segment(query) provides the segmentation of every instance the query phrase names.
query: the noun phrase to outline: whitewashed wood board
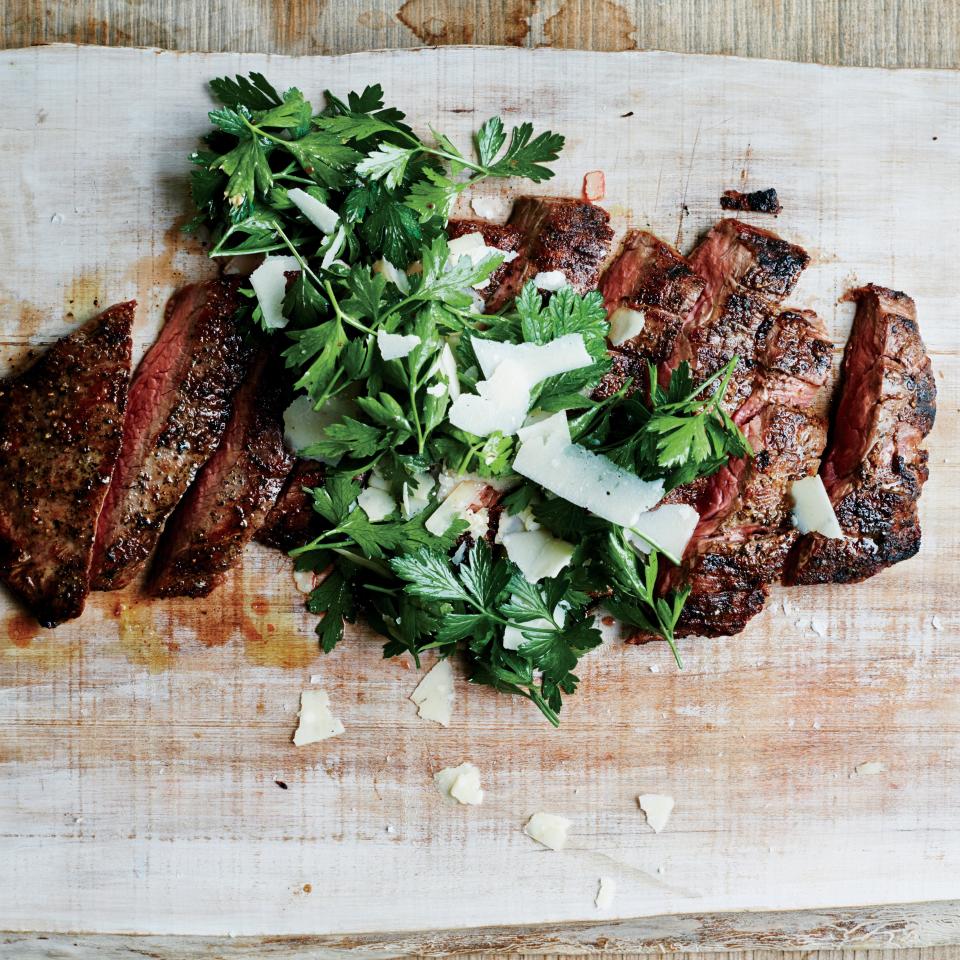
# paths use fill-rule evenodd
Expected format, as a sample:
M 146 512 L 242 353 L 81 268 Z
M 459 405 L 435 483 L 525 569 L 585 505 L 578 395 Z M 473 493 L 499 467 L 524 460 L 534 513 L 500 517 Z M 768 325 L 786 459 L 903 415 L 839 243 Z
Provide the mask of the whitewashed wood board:
M 0 343 L 5 363 L 54 338 L 111 301 L 139 297 L 138 344 L 150 341 L 170 290 L 212 268 L 174 229 L 187 210 L 185 158 L 206 126 L 208 77 L 254 69 L 315 96 L 379 81 L 419 128 L 433 124 L 461 142 L 491 113 L 552 127 L 569 137 L 554 180 L 539 191 L 577 194 L 585 171 L 603 168 L 615 226 L 646 226 L 686 249 L 719 214 L 718 197 L 726 187 L 777 187 L 785 210 L 772 225 L 815 257 L 792 299 L 824 315 L 841 349 L 851 312 L 836 300 L 852 283 L 877 281 L 913 294 L 940 388 L 939 420 L 930 440 L 932 476 L 921 501 L 925 543 L 919 557 L 856 588 L 775 590 L 768 608 L 738 639 L 684 642 L 685 672 L 677 673 L 665 648 L 607 644 L 582 663 L 583 686 L 554 732 L 531 707 L 461 683 L 450 729 L 420 721 L 407 697 L 417 681 L 409 663 L 381 662 L 378 642 L 358 629 L 328 658 L 318 654 L 283 557 L 252 549 L 234 578 L 208 601 L 142 605 L 133 592 L 95 597 L 80 621 L 33 637 L 8 595 L 0 601 L 0 929 L 222 935 L 359 933 L 592 920 L 598 877 L 615 877 L 620 889 L 607 918 L 939 900 L 960 897 L 960 648 L 958 641 L 958 267 L 960 256 L 960 76 L 946 72 L 889 72 L 653 53 L 610 54 L 459 48 L 311 59 L 52 46 L 0 54 L 0 250 Z M 319 673 L 347 732 L 322 744 L 297 750 L 291 745 L 298 695 Z M 449 806 L 431 788 L 432 771 L 467 759 L 481 767 L 487 799 L 479 809 Z M 546 851 L 521 834 L 522 824 L 540 808 L 574 821 L 567 851 Z M 678 802 L 667 830 L 654 836 L 634 801 L 643 792 L 670 792 Z M 854 766 L 875 759 L 886 767 L 878 776 L 853 776 Z

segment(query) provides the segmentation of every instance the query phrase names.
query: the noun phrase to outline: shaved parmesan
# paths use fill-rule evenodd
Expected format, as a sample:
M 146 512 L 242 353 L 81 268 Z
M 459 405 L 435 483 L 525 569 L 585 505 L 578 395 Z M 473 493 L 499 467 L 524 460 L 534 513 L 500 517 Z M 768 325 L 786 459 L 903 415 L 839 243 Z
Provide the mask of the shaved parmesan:
M 518 566 L 523 576 L 532 584 L 546 577 L 554 577 L 571 562 L 574 550 L 574 546 L 566 541 L 553 537 L 546 530 L 537 530 L 512 533 L 502 537 L 508 558 Z
M 699 513 L 687 504 L 666 504 L 641 515 L 626 534 L 627 538 L 639 553 L 649 554 L 652 546 L 666 555 L 673 563 L 678 564 L 699 520 Z
M 345 728 L 339 719 L 335 718 L 330 712 L 328 694 L 321 690 L 301 691 L 299 718 L 299 724 L 292 740 L 296 747 L 320 741 L 343 733 Z
M 465 805 L 479 805 L 483 803 L 484 793 L 480 784 L 480 771 L 476 766 L 470 763 L 463 763 L 456 767 L 445 768 L 434 775 L 434 781 L 440 793 L 445 799 Z
M 412 486 L 405 482 L 402 489 L 402 514 L 405 519 L 409 519 L 419 514 L 428 506 L 430 494 L 436 485 L 436 480 L 432 475 L 426 472 L 416 474 L 416 484 Z
M 336 229 L 339 222 L 339 216 L 334 210 L 302 189 L 298 188 L 288 189 L 287 194 L 292 203 L 297 207 L 304 216 L 308 220 L 324 234 L 332 234 Z
M 393 283 L 402 293 L 408 293 L 410 288 L 408 277 L 404 272 L 385 259 L 380 259 L 373 264 L 373 273 L 382 273 L 388 281 Z
M 455 259 L 461 256 L 470 256 L 472 260 L 472 252 L 486 249 L 486 243 L 482 233 L 475 231 L 450 240 L 448 244 L 449 255 Z
M 610 325 L 609 338 L 612 345 L 617 346 L 639 335 L 645 328 L 645 313 L 625 307 L 620 307 L 611 314 L 609 318 Z
M 520 628 L 508 625 L 504 630 L 502 641 L 503 649 L 512 650 L 519 650 L 528 640 Z M 553 617 L 556 624 L 563 626 L 569 606 L 564 600 L 553 609 Z M 522 627 L 529 628 L 555 629 L 554 623 L 546 618 L 538 618 L 524 623 Z
M 483 437 L 499 432 L 508 435 L 515 433 L 524 423 L 530 404 L 530 390 L 525 379 L 523 369 L 514 360 L 505 360 L 498 366 L 496 371 L 490 379 L 478 381 L 477 386 L 478 395 L 461 394 L 451 405 L 448 414 L 449 421 L 455 426 L 477 436 Z
M 488 197 L 481 196 L 471 199 L 471 205 L 475 213 L 481 218 L 493 221 L 502 220 L 507 217 L 512 206 L 512 201 L 509 197 L 501 196 Z
M 791 489 L 791 495 L 794 501 L 793 524 L 803 534 L 815 532 L 832 539 L 842 539 L 844 535 L 838 521 L 832 504 L 823 484 L 822 478 L 817 475 L 805 477 L 793 483 Z
M 250 282 L 258 301 L 262 313 L 264 326 L 269 329 L 279 329 L 287 326 L 288 318 L 283 316 L 282 307 L 287 285 L 286 272 L 300 272 L 300 263 L 293 257 L 275 257 L 267 256 L 262 263 L 250 276 Z
M 518 438 L 522 442 L 538 438 L 545 442 L 554 441 L 564 444 L 572 443 L 567 416 L 565 412 L 560 412 L 547 416 L 541 414 L 535 419 L 532 415 L 527 422 L 517 433 Z
M 482 509 L 480 502 L 486 483 L 476 480 L 463 480 L 452 489 L 425 523 L 425 528 L 431 533 L 438 537 L 443 535 L 456 519 L 469 519 L 467 515 Z M 471 512 L 470 507 L 477 507 Z
M 617 888 L 617 882 L 612 878 L 602 876 L 599 880 L 599 887 L 595 899 L 595 905 L 599 910 L 607 909 L 611 906 L 615 896 Z
M 299 456 L 334 465 L 338 462 L 339 458 L 331 459 L 312 456 L 306 452 L 310 447 L 324 439 L 326 427 L 341 420 L 344 416 L 353 414 L 356 409 L 352 401 L 341 397 L 335 397 L 327 401 L 319 410 L 315 410 L 309 396 L 300 395 L 284 410 L 284 438 L 288 447 Z
M 360 493 L 357 501 L 358 505 L 366 514 L 370 521 L 376 523 L 385 519 L 396 511 L 397 505 L 393 497 L 385 490 L 373 486 L 369 486 Z
M 622 527 L 633 528 L 642 514 L 654 506 L 663 496 L 663 481 L 645 481 L 619 467 L 608 458 L 566 441 L 561 434 L 536 435 L 522 443 L 513 465 L 515 472 L 531 480 L 560 497 Z
M 556 815 L 542 812 L 537 812 L 532 815 L 524 828 L 524 833 L 536 841 L 552 850 L 559 851 L 565 847 L 569 829 L 572 824 L 570 820 Z
M 574 333 L 564 335 L 545 344 L 524 343 L 520 344 L 504 343 L 471 336 L 472 347 L 485 377 L 490 378 L 502 362 L 512 359 L 523 366 L 524 373 L 531 387 L 549 377 L 575 370 L 591 365 L 593 360 L 587 351 L 581 334 Z
M 447 384 L 451 400 L 456 400 L 460 395 L 460 387 L 456 362 L 454 355 L 449 343 L 445 343 L 440 352 L 437 364 L 437 371 Z
M 656 833 L 660 833 L 667 824 L 675 804 L 673 797 L 668 795 L 647 794 L 638 796 L 638 803 L 645 815 L 647 823 Z
M 454 696 L 454 680 L 451 664 L 447 658 L 438 662 L 422 679 L 409 698 L 418 706 L 418 715 L 422 718 L 436 722 L 446 727 L 450 721 Z
M 533 279 L 534 284 L 538 289 L 550 292 L 555 292 L 566 286 L 570 285 L 566 276 L 562 271 L 557 270 L 553 271 L 540 272 L 535 275 Z
M 414 348 L 421 343 L 421 338 L 415 334 L 406 335 L 394 334 L 379 330 L 377 334 L 377 342 L 382 358 L 387 361 L 404 358 L 410 354 Z
M 308 570 L 295 570 L 293 572 L 293 578 L 297 591 L 308 595 L 317 585 L 317 575 L 314 571 Z

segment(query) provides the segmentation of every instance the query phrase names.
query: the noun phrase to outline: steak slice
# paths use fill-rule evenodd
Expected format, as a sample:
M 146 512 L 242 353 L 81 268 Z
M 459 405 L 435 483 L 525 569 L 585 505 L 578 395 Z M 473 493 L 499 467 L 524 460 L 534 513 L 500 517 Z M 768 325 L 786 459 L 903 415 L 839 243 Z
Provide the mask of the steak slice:
M 234 396 L 232 416 L 217 450 L 208 461 L 165 526 L 154 564 L 149 589 L 153 595 L 203 597 L 212 592 L 224 579 L 273 506 L 295 461 L 284 443 L 282 417 L 284 396 L 281 364 L 270 361 L 268 353 L 263 349 L 246 379 Z
M 138 368 L 132 382 L 120 456 L 98 524 L 93 565 L 93 589 L 110 590 L 124 586 L 134 578 L 150 554 L 167 519 L 198 471 L 217 447 L 230 417 L 232 395 L 246 371 L 250 352 L 233 317 L 240 305 L 236 281 L 213 280 L 189 286 L 176 293 L 167 304 L 165 326 Z
M 783 582 L 797 584 L 860 582 L 894 563 L 910 558 L 919 550 L 921 538 L 917 504 L 927 474 L 927 451 L 920 446 L 934 424 L 936 408 L 936 387 L 929 360 L 919 332 L 914 301 L 905 294 L 872 284 L 851 292 L 848 296 L 857 302 L 857 310 L 843 359 L 841 395 L 835 409 L 829 449 L 820 473 L 846 538 L 834 540 L 815 533 L 802 537 L 791 559 Z
M 524 197 L 515 202 L 508 226 L 521 232 L 523 253 L 511 263 L 495 295 L 488 299 L 487 306 L 490 311 L 498 310 L 517 295 L 525 282 L 540 273 L 561 271 L 577 293 L 584 294 L 596 288 L 602 264 L 608 253 L 613 234 L 607 212 L 594 204 L 579 199 L 548 197 Z
M 0 578 L 23 599 L 42 626 L 51 627 L 81 614 L 87 597 L 96 524 L 120 453 L 124 411 L 127 403 L 131 358 L 131 330 L 136 305 L 133 301 L 115 305 L 54 345 L 23 373 L 0 382 Z
M 486 246 L 502 250 L 508 257 L 512 254 L 519 255 L 524 235 L 522 229 L 509 224 L 498 224 L 478 219 L 461 218 L 449 220 L 447 227 L 448 237 L 453 239 L 473 233 L 479 233 L 483 236 Z M 476 291 L 486 303 L 495 299 L 510 270 L 510 264 L 514 258 L 509 262 L 505 261 L 491 275 L 484 286 Z
M 736 355 L 740 357 L 723 404 L 753 446 L 754 458 L 734 459 L 712 476 L 674 490 L 665 500 L 692 504 L 701 517 L 680 565 L 663 573 L 662 590 L 688 583 L 692 591 L 676 628 L 676 636 L 735 634 L 762 608 L 770 583 L 778 579 L 796 535 L 791 524 L 789 490 L 793 481 L 816 471 L 826 438 L 826 423 L 810 409 L 829 372 L 832 345 L 818 317 L 810 311 L 781 311 L 780 303 L 792 290 L 808 258 L 804 251 L 772 234 L 733 220 L 722 220 L 689 259 L 705 281 L 704 292 L 676 340 L 671 357 L 660 367 L 663 380 L 682 359 L 689 363 L 697 381 L 707 378 Z
M 618 391 L 629 378 L 633 381 L 632 389 L 648 389 L 648 363 L 661 364 L 672 354 L 678 337 L 705 285 L 684 257 L 674 248 L 650 233 L 638 230 L 627 233 L 621 252 L 604 274 L 600 287 L 606 309 L 611 317 L 618 308 L 628 308 L 644 314 L 644 327 L 639 335 L 610 349 L 612 367 L 595 392 L 596 399 L 603 399 Z
M 309 543 L 322 533 L 325 525 L 322 516 L 314 510 L 312 497 L 305 489 L 322 486 L 325 476 L 325 465 L 317 461 L 298 459 L 283 489 L 256 535 L 256 540 L 264 545 L 286 552 Z

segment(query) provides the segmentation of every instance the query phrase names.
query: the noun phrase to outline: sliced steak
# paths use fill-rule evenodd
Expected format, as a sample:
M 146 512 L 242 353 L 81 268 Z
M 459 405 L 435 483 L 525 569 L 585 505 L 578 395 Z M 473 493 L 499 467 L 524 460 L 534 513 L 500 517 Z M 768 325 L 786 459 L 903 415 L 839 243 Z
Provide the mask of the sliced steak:
M 312 460 L 298 459 L 283 489 L 256 535 L 256 540 L 264 545 L 287 552 L 314 540 L 324 530 L 324 521 L 321 515 L 314 510 L 312 497 L 306 491 L 310 488 L 322 486 L 325 476 L 324 464 Z
M 218 447 L 168 521 L 161 538 L 148 589 L 155 596 L 208 596 L 224 579 L 273 506 L 295 461 L 284 443 L 282 417 L 284 402 L 282 364 L 271 360 L 265 350 L 260 353 L 249 375 L 234 396 L 232 417 Z
M 784 581 L 793 584 L 860 582 L 894 563 L 913 557 L 922 541 L 918 515 L 918 500 L 927 475 L 927 451 L 920 445 L 935 423 L 936 387 L 929 360 L 919 332 L 914 301 L 906 295 L 874 284 L 852 291 L 849 297 L 857 301 L 857 311 L 843 359 L 841 395 L 834 411 L 830 447 L 820 473 L 846 538 L 834 540 L 815 533 L 802 538 L 790 560 Z
M 519 254 L 524 236 L 522 229 L 509 224 L 498 224 L 478 219 L 463 219 L 451 219 L 447 226 L 448 237 L 452 239 L 477 232 L 483 236 L 486 246 L 500 250 L 511 257 L 510 262 L 505 261 L 491 275 L 484 286 L 477 291 L 487 303 L 497 298 L 500 289 L 510 271 L 510 264 Z
M 791 527 L 789 489 L 794 479 L 816 472 L 826 437 L 825 423 L 810 408 L 828 373 L 832 346 L 820 321 L 811 311 L 781 311 L 780 304 L 793 288 L 808 259 L 804 251 L 766 231 L 727 219 L 715 226 L 689 260 L 705 282 L 703 293 L 676 340 L 672 354 L 660 368 L 663 380 L 681 360 L 688 360 L 696 380 L 703 380 L 739 355 L 724 405 L 752 445 L 755 457 L 732 460 L 715 475 L 674 490 L 666 501 L 691 503 L 701 516 L 680 566 L 664 572 L 662 589 L 689 584 L 692 592 L 677 627 L 676 635 L 727 635 L 739 632 L 762 607 L 770 583 L 778 579 L 796 534 Z
M 523 253 L 510 264 L 495 296 L 488 299 L 487 308 L 492 311 L 499 309 L 518 293 L 525 282 L 540 273 L 562 272 L 575 291 L 584 294 L 596 288 L 602 264 L 608 253 L 613 234 L 609 224 L 609 216 L 605 210 L 589 202 L 570 198 L 526 197 L 515 202 L 509 222 L 509 227 L 521 231 Z
M 639 335 L 611 348 L 612 368 L 596 390 L 595 398 L 602 399 L 618 391 L 629 378 L 633 381 L 633 389 L 647 389 L 648 363 L 661 364 L 672 355 L 678 337 L 706 285 L 678 250 L 646 231 L 631 231 L 625 238 L 621 252 L 604 274 L 600 287 L 606 309 L 611 317 L 619 308 L 627 308 L 644 314 L 644 327 Z
M 127 404 L 131 357 L 131 329 L 136 305 L 133 301 L 113 306 L 75 332 L 57 342 L 26 371 L 0 382 L 0 578 L 21 597 L 42 625 L 51 627 L 81 614 L 89 591 L 89 577 L 96 525 L 120 453 L 124 413 Z
M 197 473 L 217 447 L 229 419 L 233 394 L 248 366 L 249 350 L 234 318 L 239 304 L 236 281 L 215 280 L 188 286 L 174 295 L 167 305 L 165 326 L 138 368 L 131 385 L 121 453 L 98 524 L 93 565 L 93 589 L 108 590 L 122 587 L 134 578 L 153 549 L 166 520 Z
M 730 211 L 742 211 L 777 215 L 783 210 L 778 198 L 777 191 L 773 188 L 745 193 L 731 189 L 724 191 L 720 199 L 720 205 L 723 210 Z

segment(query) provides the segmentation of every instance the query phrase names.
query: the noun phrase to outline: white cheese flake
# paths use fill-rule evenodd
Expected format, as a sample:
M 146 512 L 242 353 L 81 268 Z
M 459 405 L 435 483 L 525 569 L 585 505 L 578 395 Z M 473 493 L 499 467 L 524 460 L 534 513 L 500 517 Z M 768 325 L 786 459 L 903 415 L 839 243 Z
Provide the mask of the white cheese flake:
M 292 203 L 299 209 L 303 216 L 323 233 L 329 235 L 336 230 L 339 223 L 339 215 L 323 202 L 299 188 L 288 189 L 287 194 Z
M 477 394 L 461 394 L 450 406 L 448 415 L 449 423 L 481 438 L 497 432 L 507 435 L 515 433 L 524 423 L 530 404 L 530 389 L 525 380 L 523 368 L 513 360 L 506 360 L 500 364 L 490 379 L 477 381 Z
M 250 282 L 258 301 L 262 313 L 264 326 L 269 329 L 281 329 L 287 325 L 289 319 L 283 316 L 282 307 L 287 285 L 286 272 L 300 272 L 300 263 L 293 257 L 288 256 L 278 257 L 267 256 L 262 263 L 250 276 Z
M 292 741 L 297 747 L 317 742 L 343 733 L 345 728 L 339 719 L 333 716 L 330 710 L 328 694 L 322 690 L 306 690 L 301 692 L 300 701 L 299 724 Z
M 645 815 L 647 823 L 656 833 L 660 833 L 667 824 L 675 804 L 673 797 L 668 795 L 644 794 L 637 797 L 638 804 Z
M 393 497 L 385 490 L 372 486 L 368 486 L 360 494 L 357 501 L 359 507 L 364 511 L 371 522 L 376 523 L 384 520 L 396 511 L 397 505 Z
M 383 359 L 388 361 L 407 357 L 421 342 L 421 338 L 415 334 L 404 335 L 388 333 L 380 329 L 377 333 L 377 342 L 379 350 Z
M 534 285 L 539 289 L 548 292 L 555 292 L 570 284 L 566 276 L 562 271 L 556 270 L 552 271 L 540 272 L 533 277 Z
M 563 817 L 543 812 L 537 812 L 532 815 L 524 827 L 524 833 L 535 841 L 552 850 L 557 851 L 563 850 L 566 844 L 569 829 L 573 822 Z
M 335 397 L 327 401 L 319 410 L 315 410 L 312 401 L 307 395 L 300 395 L 286 409 L 283 414 L 285 442 L 292 452 L 305 459 L 312 459 L 333 465 L 337 463 L 340 458 L 324 458 L 311 455 L 306 452 L 309 448 L 325 439 L 325 431 L 327 427 L 356 412 L 356 408 L 352 400 L 341 397 Z
M 638 552 L 649 554 L 652 546 L 667 556 L 673 563 L 678 564 L 691 537 L 699 521 L 699 513 L 687 504 L 667 504 L 642 514 L 626 533 L 627 538 Z
M 310 594 L 317 584 L 317 576 L 314 571 L 293 569 L 293 576 L 294 583 L 298 592 L 305 594 Z
M 454 679 L 451 665 L 449 659 L 442 659 L 420 681 L 410 698 L 418 707 L 418 715 L 422 718 L 436 722 L 446 727 L 450 722 L 454 697 Z
M 456 767 L 451 767 L 441 770 L 434 775 L 434 782 L 439 792 L 446 800 L 464 805 L 481 805 L 485 794 L 481 787 L 479 769 L 468 761 Z
M 790 492 L 795 506 L 792 517 L 794 526 L 803 534 L 815 532 L 832 539 L 842 539 L 844 535 L 838 521 L 832 504 L 819 475 L 805 477 L 793 483 Z
M 592 364 L 593 360 L 587 351 L 582 334 L 573 333 L 564 335 L 544 344 L 523 343 L 514 344 L 475 337 L 471 337 L 471 344 L 485 378 L 494 374 L 501 363 L 507 360 L 513 360 L 522 366 L 527 383 L 531 387 L 549 377 L 583 368 Z
M 518 566 L 522 575 L 532 584 L 546 577 L 554 577 L 571 562 L 574 550 L 574 546 L 568 542 L 554 537 L 544 530 L 524 531 L 506 534 L 502 539 L 508 558 Z
M 508 197 L 499 195 L 497 196 L 476 196 L 471 201 L 471 206 L 478 217 L 492 221 L 503 221 L 509 215 L 512 205 L 512 200 Z
M 620 307 L 613 312 L 609 318 L 610 327 L 609 338 L 612 345 L 618 346 L 634 338 L 644 331 L 645 323 L 645 312 L 638 311 L 627 307 Z
M 633 528 L 641 515 L 657 504 L 663 495 L 663 481 L 644 481 L 613 463 L 610 459 L 569 442 L 561 433 L 546 432 L 529 438 L 521 445 L 512 467 L 515 472 L 537 483 L 558 496 L 600 517 L 625 528 Z
M 601 877 L 599 880 L 598 890 L 595 899 L 595 906 L 601 910 L 609 909 L 613 902 L 617 888 L 617 883 L 613 878 L 607 877 Z
M 478 480 L 464 479 L 453 487 L 424 524 L 426 529 L 437 537 L 442 536 L 456 519 L 469 519 L 468 514 L 473 513 L 481 508 L 480 499 L 486 486 L 484 482 Z M 472 512 L 470 507 L 477 507 Z
M 392 283 L 404 294 L 408 293 L 410 288 L 409 280 L 406 274 L 389 261 L 384 258 L 375 262 L 372 269 L 374 273 L 382 273 L 388 281 Z
M 412 486 L 405 482 L 402 488 L 402 517 L 408 520 L 422 512 L 429 504 L 429 497 L 436 484 L 435 478 L 429 472 L 420 472 L 415 475 L 416 484 Z
M 446 382 L 450 395 L 451 401 L 455 401 L 460 395 L 460 388 L 456 361 L 450 344 L 446 343 L 441 350 L 438 361 L 438 373 Z

